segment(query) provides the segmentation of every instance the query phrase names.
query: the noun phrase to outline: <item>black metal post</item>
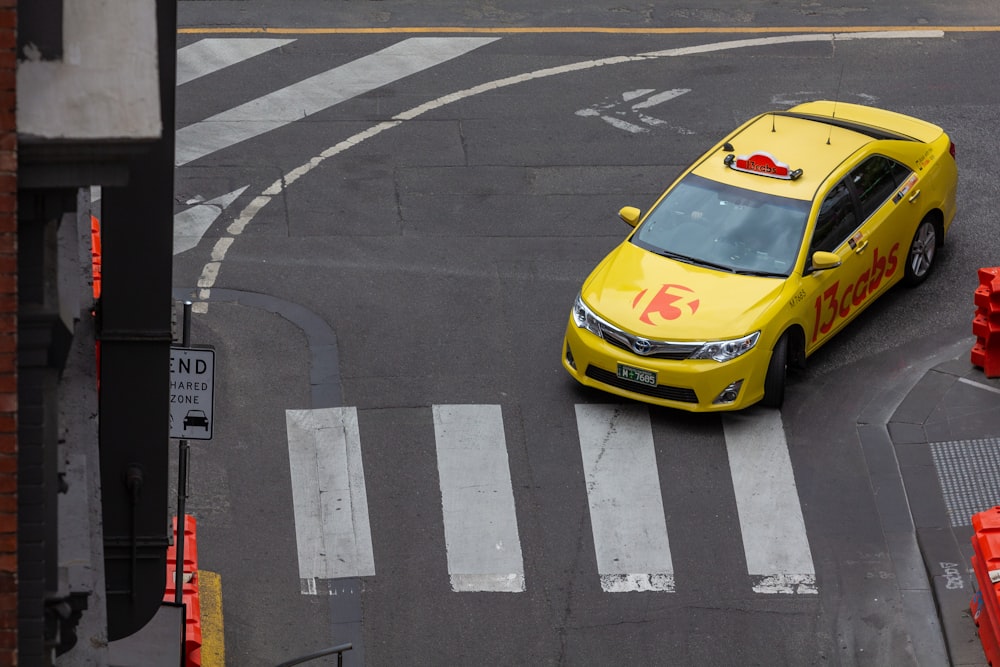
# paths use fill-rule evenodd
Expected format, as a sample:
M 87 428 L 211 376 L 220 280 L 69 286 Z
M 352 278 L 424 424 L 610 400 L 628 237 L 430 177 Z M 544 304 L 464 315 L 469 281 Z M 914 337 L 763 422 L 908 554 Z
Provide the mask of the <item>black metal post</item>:
M 177 527 L 175 532 L 176 538 L 175 553 L 177 558 L 175 577 L 175 602 L 181 604 L 183 600 L 184 566 L 184 544 L 186 509 L 186 501 L 188 494 L 188 468 L 190 453 L 190 448 L 187 439 L 179 439 L 179 446 L 177 504 Z M 182 347 L 190 347 L 192 301 L 184 301 L 182 332 Z

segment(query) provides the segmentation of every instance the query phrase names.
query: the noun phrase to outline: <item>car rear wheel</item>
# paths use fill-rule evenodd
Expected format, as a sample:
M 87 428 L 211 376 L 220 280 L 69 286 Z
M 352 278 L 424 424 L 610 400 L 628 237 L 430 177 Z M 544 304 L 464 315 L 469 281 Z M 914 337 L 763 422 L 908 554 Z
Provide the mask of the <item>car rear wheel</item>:
M 764 396 L 760 403 L 765 407 L 780 408 L 783 403 L 786 381 L 788 358 L 788 334 L 783 334 L 772 351 L 764 383 Z
M 906 262 L 904 280 L 905 284 L 912 287 L 920 284 L 927 278 L 933 266 L 937 248 L 937 230 L 932 220 L 925 218 L 918 227 L 911 243 Z

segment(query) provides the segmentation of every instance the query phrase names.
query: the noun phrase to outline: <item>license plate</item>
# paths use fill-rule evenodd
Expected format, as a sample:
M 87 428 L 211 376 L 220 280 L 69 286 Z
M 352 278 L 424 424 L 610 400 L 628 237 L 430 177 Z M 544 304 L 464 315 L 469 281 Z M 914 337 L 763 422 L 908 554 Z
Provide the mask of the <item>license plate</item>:
M 644 370 L 618 363 L 617 368 L 617 374 L 618 378 L 627 380 L 649 386 L 657 386 L 657 376 L 656 372 Z

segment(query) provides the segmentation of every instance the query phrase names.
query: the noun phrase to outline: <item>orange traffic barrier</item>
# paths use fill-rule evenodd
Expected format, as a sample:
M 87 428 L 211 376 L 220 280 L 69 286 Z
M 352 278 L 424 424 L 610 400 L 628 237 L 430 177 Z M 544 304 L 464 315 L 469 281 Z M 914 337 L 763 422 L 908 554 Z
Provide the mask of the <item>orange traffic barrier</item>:
M 177 535 L 177 519 L 173 519 L 174 543 L 167 548 L 167 584 L 163 601 L 174 602 L 176 598 L 176 577 L 177 565 L 176 546 L 178 538 L 184 540 L 182 599 L 185 606 L 185 643 L 184 650 L 186 665 L 190 667 L 200 667 L 201 663 L 200 649 L 202 644 L 200 602 L 198 584 L 196 535 L 196 518 L 187 514 L 185 517 L 183 538 Z
M 92 262 L 93 288 L 93 295 L 94 299 L 98 299 L 101 294 L 101 245 L 100 222 L 95 216 L 91 216 L 91 238 L 92 246 L 91 250 Z
M 1000 645 L 998 645 L 997 640 L 993 633 L 992 626 L 989 622 L 980 623 L 983 612 L 983 607 L 984 601 L 981 591 L 977 591 L 970 603 L 970 610 L 973 619 L 977 627 L 977 631 L 986 657 L 990 666 L 998 665 L 997 658 L 1000 654 Z
M 971 539 L 974 553 L 971 562 L 975 574 L 979 592 L 970 604 L 974 619 L 978 626 L 981 643 L 989 664 L 994 667 L 1000 667 L 1000 597 L 1000 506 L 972 515 L 974 534 Z
M 92 263 L 93 297 L 95 302 L 101 297 L 101 240 L 100 223 L 99 219 L 92 215 L 91 218 L 91 251 Z M 96 374 L 98 390 L 100 387 L 100 342 L 98 339 L 95 343 Z
M 980 284 L 974 295 L 974 302 L 977 308 L 973 321 L 973 333 L 977 339 L 971 351 L 971 362 L 984 370 L 986 377 L 1000 377 L 1000 267 L 996 268 L 981 268 L 978 272 Z

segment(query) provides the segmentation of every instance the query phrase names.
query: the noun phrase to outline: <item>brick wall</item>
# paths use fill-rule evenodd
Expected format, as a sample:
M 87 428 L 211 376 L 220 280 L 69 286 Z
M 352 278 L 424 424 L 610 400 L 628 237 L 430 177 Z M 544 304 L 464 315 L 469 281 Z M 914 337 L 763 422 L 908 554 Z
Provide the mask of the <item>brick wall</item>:
M 16 355 L 17 321 L 17 205 L 16 61 L 17 0 L 0 0 L 0 666 L 17 665 L 18 614 L 17 609 L 17 370 Z

